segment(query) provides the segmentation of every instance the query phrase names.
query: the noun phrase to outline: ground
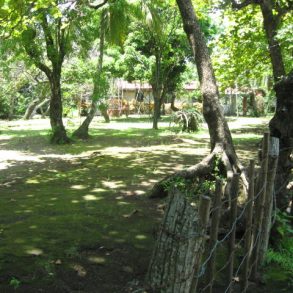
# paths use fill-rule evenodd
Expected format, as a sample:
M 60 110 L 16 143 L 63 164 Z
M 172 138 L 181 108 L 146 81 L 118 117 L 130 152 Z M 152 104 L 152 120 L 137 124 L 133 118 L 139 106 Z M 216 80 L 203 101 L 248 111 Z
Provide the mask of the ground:
M 152 131 L 150 118 L 133 117 L 128 120 L 119 119 L 107 124 L 96 118 L 92 126 L 91 139 L 87 141 L 75 141 L 72 145 L 54 146 L 49 144 L 49 121 L 40 119 L 7 122 L 1 121 L 0 140 L 0 292 L 97 292 L 105 293 L 131 292 L 131 287 L 142 281 L 146 272 L 155 239 L 155 232 L 162 216 L 162 202 L 148 199 L 147 194 L 153 184 L 168 174 L 194 164 L 209 152 L 209 138 L 206 128 L 195 134 L 186 134 L 176 133 L 170 128 L 168 122 L 161 122 L 161 131 Z M 257 156 L 257 149 L 260 137 L 267 126 L 268 118 L 243 118 L 229 120 L 238 154 L 244 163 Z M 73 130 L 80 121 L 67 119 L 67 129 Z

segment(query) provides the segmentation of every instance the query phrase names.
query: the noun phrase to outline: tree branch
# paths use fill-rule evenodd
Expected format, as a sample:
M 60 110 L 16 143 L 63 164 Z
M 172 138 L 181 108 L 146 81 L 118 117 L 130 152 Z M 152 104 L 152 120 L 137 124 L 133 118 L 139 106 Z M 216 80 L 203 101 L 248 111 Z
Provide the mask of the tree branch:
M 48 59 L 53 63 L 51 64 L 55 63 L 56 59 L 56 49 L 54 46 L 54 41 L 48 25 L 47 19 L 45 13 L 43 13 L 42 16 L 42 20 L 41 24 L 45 37 L 46 47 L 47 55 Z
M 98 9 L 107 4 L 108 2 L 108 0 L 104 0 L 100 2 L 93 4 L 95 3 L 90 3 L 89 1 L 88 5 L 89 7 L 94 9 Z
M 36 67 L 46 74 L 46 75 L 48 78 L 50 80 L 52 76 L 52 72 L 50 68 L 42 62 L 41 62 L 39 57 L 36 53 L 36 51 L 34 47 L 34 45 L 26 46 L 25 44 L 25 50 L 29 56 L 33 61 Z

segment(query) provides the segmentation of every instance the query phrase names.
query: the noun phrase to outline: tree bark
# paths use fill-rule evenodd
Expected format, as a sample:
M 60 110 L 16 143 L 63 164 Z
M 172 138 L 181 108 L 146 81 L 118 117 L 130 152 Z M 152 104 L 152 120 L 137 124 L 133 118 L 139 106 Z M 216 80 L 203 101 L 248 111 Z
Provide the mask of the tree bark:
M 100 107 L 100 111 L 105 120 L 106 123 L 110 123 L 110 118 L 109 114 L 107 110 L 108 109 L 104 107 Z
M 17 99 L 15 95 L 13 95 L 10 100 L 9 107 L 8 120 L 12 120 L 14 115 L 15 110 L 15 106 L 16 102 Z
M 269 125 L 270 127 L 271 136 L 278 137 L 280 141 L 280 150 L 276 176 L 275 181 L 275 187 L 277 207 L 282 211 L 286 210 L 292 198 L 292 193 L 287 187 L 292 177 L 292 173 L 291 173 L 293 165 L 292 159 L 293 141 L 293 124 L 292 120 L 293 114 L 293 71 L 288 76 L 284 78 L 275 85 L 275 89 L 277 97 L 277 105 L 275 115 L 271 120 Z
M 56 34 L 53 35 L 45 12 L 40 15 L 40 25 L 42 29 L 42 35 L 46 44 L 46 54 L 49 61 L 51 62 L 52 68 L 49 67 L 46 63 L 41 61 L 43 58 L 41 51 L 39 50 L 35 40 L 36 34 L 35 30 L 33 28 L 29 28 L 24 33 L 30 32 L 30 39 L 24 38 L 24 42 L 23 44 L 27 53 L 35 64 L 35 66 L 45 73 L 49 81 L 51 93 L 50 106 L 50 121 L 52 132 L 51 139 L 51 143 L 58 144 L 70 143 L 70 140 L 67 136 L 65 128 L 63 124 L 62 115 L 63 108 L 62 105 L 61 80 L 61 74 L 62 66 L 66 52 L 66 44 L 67 40 L 65 36 L 65 30 L 61 28 L 62 24 L 60 20 L 56 25 Z
M 52 133 L 50 141 L 54 144 L 65 144 L 70 142 L 70 140 L 67 136 L 65 128 L 63 123 L 62 116 L 63 109 L 62 105 L 61 82 L 60 83 L 61 77 L 61 68 L 58 70 L 54 70 L 53 68 L 53 72 L 50 81 L 51 92 L 50 109 L 50 122 L 52 130 Z
M 156 87 L 156 85 L 152 85 L 154 100 L 154 105 L 153 122 L 153 129 L 158 129 L 158 122 L 160 118 L 161 104 L 161 90 Z
M 179 109 L 175 106 L 175 102 L 176 96 L 174 92 L 172 92 L 171 96 L 172 94 L 171 101 L 171 107 L 172 111 L 177 112 L 175 111 L 179 111 Z
M 46 109 L 45 114 L 42 110 L 42 108 L 45 104 L 49 103 L 50 99 L 46 98 L 48 99 L 45 99 L 37 105 L 34 112 L 36 112 L 39 108 L 42 116 L 42 118 L 44 118 L 47 111 Z M 48 106 L 47 109 L 49 106 L 48 104 Z
M 275 90 L 277 99 L 275 115 L 269 123 L 271 135 L 280 139 L 280 152 L 275 183 L 277 206 L 280 210 L 285 211 L 289 205 L 291 199 L 290 196 L 290 192 L 286 189 L 291 177 L 292 161 L 290 157 L 293 147 L 293 95 L 293 71 L 286 77 L 285 68 L 280 45 L 276 38 L 278 26 L 280 20 L 280 16 L 274 15 L 273 11 L 274 7 L 272 0 L 264 0 L 260 2 L 260 7 L 262 12 L 264 29 L 266 34 L 268 43 L 275 84 Z
M 274 16 L 273 11 L 274 5 L 271 0 L 263 0 L 259 2 L 263 17 L 263 24 L 267 39 L 268 40 L 269 50 L 273 71 L 274 79 L 276 83 L 281 77 L 285 75 L 285 67 L 283 61 L 281 49 L 280 45 L 277 39 L 276 40 L 278 25 L 278 21 L 276 16 Z
M 176 0 L 179 7 L 182 18 L 185 31 L 191 46 L 197 69 L 199 77 L 201 92 L 203 96 L 203 111 L 204 117 L 208 125 L 209 129 L 212 150 L 218 145 L 222 148 L 229 150 L 231 163 L 235 164 L 238 160 L 233 146 L 232 139 L 228 125 L 224 117 L 219 101 L 219 93 L 208 49 L 197 18 L 190 0 Z

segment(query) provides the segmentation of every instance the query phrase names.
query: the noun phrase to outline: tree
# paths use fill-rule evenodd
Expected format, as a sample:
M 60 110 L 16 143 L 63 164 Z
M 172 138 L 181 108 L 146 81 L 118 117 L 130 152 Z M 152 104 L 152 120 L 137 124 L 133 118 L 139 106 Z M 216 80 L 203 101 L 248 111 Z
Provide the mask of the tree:
M 168 3 L 145 1 L 143 8 L 143 19 L 135 21 L 131 26 L 130 33 L 125 41 L 124 50 L 124 54 L 120 59 L 120 65 L 124 70 L 123 76 L 128 80 L 134 80 L 147 81 L 151 84 L 154 100 L 153 129 L 157 129 L 162 107 L 166 94 L 175 90 L 177 84 L 180 80 L 180 76 L 185 70 L 188 53 L 188 46 L 181 27 L 178 11 Z
M 234 173 L 239 172 L 245 185 L 247 184 L 245 174 L 242 172 L 243 168 L 239 161 L 233 145 L 231 134 L 223 113 L 219 100 L 219 92 L 208 48 L 197 17 L 194 11 L 191 0 L 177 0 L 183 23 L 184 30 L 188 38 L 196 65 L 200 83 L 200 87 L 203 100 L 203 113 L 209 129 L 211 148 L 211 153 L 198 164 L 183 171 L 178 172 L 156 184 L 153 188 L 151 197 L 160 197 L 166 194 L 163 188 L 163 182 L 175 177 L 182 177 L 188 179 L 193 179 L 198 176 L 204 176 L 211 173 L 214 166 L 215 160 L 219 160 L 222 173 L 227 176 L 228 186 Z
M 90 108 L 86 118 L 77 130 L 73 134 L 73 136 L 84 139 L 89 138 L 88 129 L 89 131 L 89 126 L 97 111 L 99 101 L 100 103 L 99 108 L 106 122 L 110 122 L 109 116 L 107 112 L 107 108 L 101 100 L 106 97 L 108 86 L 106 74 L 103 69 L 103 63 L 105 44 L 106 39 L 110 44 L 123 45 L 123 40 L 128 30 L 128 24 L 130 20 L 130 17 L 136 13 L 136 8 L 135 4 L 130 4 L 127 0 L 111 1 L 106 0 L 95 5 L 90 3 L 90 7 L 96 9 L 100 9 L 99 40 L 99 57 L 96 71 L 93 75 L 93 81 L 94 87 L 91 99 L 92 100 Z
M 50 120 L 52 131 L 51 142 L 59 144 L 70 142 L 63 124 L 62 115 L 63 110 L 62 103 L 61 76 L 63 64 L 66 56 L 81 43 L 85 45 L 82 34 L 87 30 L 80 27 L 87 23 L 89 8 L 78 1 L 57 0 L 38 0 L 32 3 L 31 1 L 19 0 L 21 10 L 12 1 L 8 1 L 1 12 L 2 25 L 5 29 L 7 33 L 3 36 L 10 39 L 13 38 L 24 50 L 29 57 L 31 62 L 46 75 L 50 85 L 51 96 L 50 103 Z M 8 20 L 5 19 L 8 14 Z
M 292 120 L 293 112 L 293 106 L 292 102 L 293 98 L 293 74 L 292 63 L 290 68 L 291 72 L 287 76 L 286 68 L 282 52 L 282 48 L 278 40 L 277 34 L 284 18 L 287 17 L 288 12 L 293 11 L 293 2 L 290 0 L 279 1 L 267 0 L 250 0 L 238 1 L 232 0 L 232 7 L 236 9 L 241 9 L 250 5 L 255 5 L 259 7 L 262 13 L 263 21 L 263 27 L 266 35 L 275 85 L 276 98 L 277 98 L 275 115 L 270 122 L 270 129 L 271 135 L 280 138 L 280 150 L 277 173 L 275 184 L 277 203 L 277 207 L 282 210 L 286 210 L 291 199 L 287 187 L 290 180 L 291 172 L 293 163 L 291 157 L 293 146 L 293 124 Z M 292 21 L 292 16 L 288 16 Z
M 62 102 L 61 79 L 62 66 L 66 55 L 68 53 L 68 49 L 70 33 L 70 19 L 73 13 L 68 7 L 57 6 L 58 10 L 55 15 L 51 13 L 50 8 L 48 9 L 43 8 L 38 12 L 38 16 L 35 23 L 27 28 L 22 34 L 22 42 L 25 50 L 32 60 L 37 68 L 44 72 L 48 79 L 50 84 L 51 93 L 50 106 L 50 120 L 52 131 L 51 142 L 59 144 L 68 143 L 70 142 L 63 124 L 62 117 Z M 40 39 L 45 42 L 46 56 L 41 52 L 40 43 L 39 44 Z M 50 68 L 46 63 L 46 59 L 51 63 Z M 62 3 L 62 1 L 57 1 L 57 5 Z
M 89 126 L 95 115 L 97 111 L 97 102 L 99 98 L 104 97 L 101 95 L 105 94 L 105 90 L 102 90 L 102 83 L 104 80 L 102 74 L 104 50 L 105 34 L 105 23 L 104 23 L 106 15 L 106 10 L 104 10 L 101 15 L 100 26 L 100 33 L 99 52 L 99 56 L 97 68 L 96 72 L 94 72 L 93 80 L 94 86 L 92 97 L 91 100 L 92 98 L 91 106 L 86 118 L 82 123 L 78 129 L 73 133 L 73 136 L 79 138 L 83 139 L 87 139 L 89 136 L 88 132 L 89 128 Z

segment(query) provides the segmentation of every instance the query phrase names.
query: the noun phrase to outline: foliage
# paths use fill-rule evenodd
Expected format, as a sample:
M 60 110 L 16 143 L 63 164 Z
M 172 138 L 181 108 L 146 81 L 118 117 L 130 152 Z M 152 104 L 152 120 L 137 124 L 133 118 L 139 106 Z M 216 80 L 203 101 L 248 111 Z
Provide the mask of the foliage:
M 161 3 L 160 6 L 156 5 L 150 5 L 144 9 L 144 20 L 135 22 L 131 24 L 131 31 L 126 40 L 124 46 L 124 53 L 119 62 L 121 71 L 124 72 L 123 75 L 127 80 L 137 80 L 148 81 L 157 87 L 173 87 L 177 82 L 180 75 L 185 69 L 185 57 L 188 50 L 188 45 L 181 26 L 178 11 L 170 5 Z M 165 23 L 164 30 L 162 30 L 161 23 Z
M 222 91 L 228 87 L 256 87 L 252 83 L 257 83 L 257 87 L 261 87 L 265 77 L 271 74 L 271 67 L 266 40 L 261 23 L 262 19 L 261 13 L 252 6 L 246 8 L 245 12 L 241 11 L 233 11 L 228 8 L 221 12 L 222 20 L 218 22 L 222 29 L 213 43 L 217 50 L 213 50 L 213 61 L 215 68 L 217 78 Z
M 288 244 L 289 249 L 282 249 L 276 250 L 270 249 L 267 251 L 265 263 L 267 265 L 273 264 L 277 264 L 284 270 L 289 272 L 293 274 L 293 251 L 292 246 L 293 248 L 293 242 L 292 240 L 288 240 L 289 246 Z
M 272 236 L 271 243 L 272 241 L 272 246 L 268 251 L 266 256 L 265 263 L 269 269 L 269 265 L 273 263 L 276 264 L 286 272 L 290 273 L 293 277 L 293 235 L 292 222 L 292 217 L 285 213 L 278 211 L 276 216 L 276 220 L 272 230 Z M 292 280 L 293 282 L 293 278 L 291 276 Z
M 34 99 L 38 98 L 42 100 L 47 97 L 49 87 L 48 83 L 44 80 L 44 76 L 37 71 L 33 66 L 29 67 L 22 62 L 14 62 L 5 68 L 0 70 L 0 117 L 5 118 L 13 118 L 13 116 L 20 116 L 24 114 L 27 107 L 30 102 Z
M 191 132 L 195 132 L 199 130 L 200 126 L 203 122 L 203 114 L 194 108 L 188 108 L 190 109 L 180 110 L 176 112 L 171 115 L 171 120 L 170 124 L 171 126 L 173 122 L 176 127 L 177 125 L 180 127 L 181 131 Z
M 9 283 L 9 285 L 13 287 L 15 289 L 16 289 L 21 285 L 21 281 L 14 277 L 12 277 Z

